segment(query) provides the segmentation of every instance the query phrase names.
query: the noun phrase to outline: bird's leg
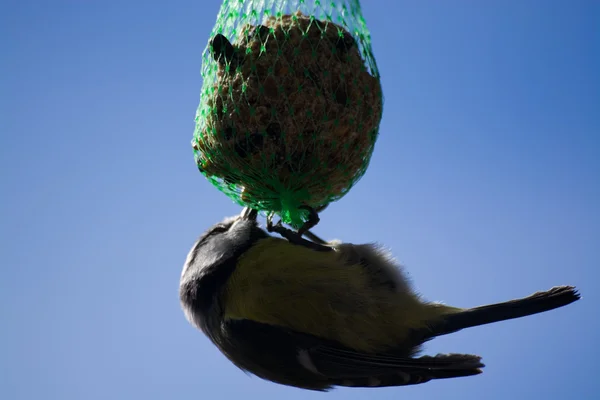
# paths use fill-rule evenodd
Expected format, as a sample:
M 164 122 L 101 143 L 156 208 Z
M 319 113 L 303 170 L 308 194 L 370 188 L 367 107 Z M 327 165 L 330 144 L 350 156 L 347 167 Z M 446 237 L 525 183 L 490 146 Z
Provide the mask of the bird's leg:
M 307 221 L 301 226 L 297 233 L 301 236 L 306 232 L 317 225 L 320 221 L 320 218 L 317 211 L 313 208 L 309 206 L 303 205 L 298 208 L 307 210 L 309 213 L 309 217 Z
M 317 251 L 333 251 L 333 248 L 330 247 L 323 244 L 316 243 L 302 238 L 302 235 L 294 231 L 283 226 L 280 219 L 277 224 L 273 225 L 272 220 L 274 214 L 270 214 L 267 218 L 267 231 L 277 233 L 286 239 L 291 243 L 296 245 L 300 245 L 311 249 Z M 317 237 L 317 238 L 324 243 L 321 239 Z
M 326 204 L 321 206 L 320 206 L 315 209 L 316 212 L 319 213 L 320 213 L 326 209 L 329 205 L 330 204 Z
M 306 231 L 303 235 L 313 242 L 319 244 L 323 245 L 327 245 L 329 243 L 310 231 Z

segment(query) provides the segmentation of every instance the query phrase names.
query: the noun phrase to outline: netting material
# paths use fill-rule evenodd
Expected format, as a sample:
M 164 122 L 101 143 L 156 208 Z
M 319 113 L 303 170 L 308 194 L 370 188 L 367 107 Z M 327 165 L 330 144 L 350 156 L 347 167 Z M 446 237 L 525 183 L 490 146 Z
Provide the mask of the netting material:
M 377 137 L 383 102 L 378 70 L 371 50 L 370 36 L 363 19 L 358 1 L 333 1 L 323 5 L 318 1 L 258 1 L 224 0 L 203 59 L 201 100 L 197 113 L 193 144 L 197 166 L 210 182 L 236 202 L 262 211 L 278 213 L 284 221 L 298 227 L 306 218 L 297 207 L 304 204 L 316 208 L 342 198 L 362 176 L 367 169 Z

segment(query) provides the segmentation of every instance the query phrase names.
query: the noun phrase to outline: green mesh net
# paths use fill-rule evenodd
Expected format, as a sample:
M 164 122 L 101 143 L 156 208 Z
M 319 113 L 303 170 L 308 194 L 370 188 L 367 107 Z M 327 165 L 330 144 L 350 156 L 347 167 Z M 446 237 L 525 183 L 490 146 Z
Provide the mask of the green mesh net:
M 383 102 L 379 72 L 372 52 L 370 38 L 358 0 L 333 1 L 305 0 L 287 1 L 283 0 L 259 1 L 224 0 L 203 57 L 201 101 L 196 114 L 196 125 L 192 144 L 198 168 L 211 183 L 237 203 L 268 213 L 276 213 L 288 224 L 298 227 L 307 219 L 306 211 L 298 209 L 302 205 L 318 208 L 342 198 L 364 174 L 368 166 L 378 134 Z

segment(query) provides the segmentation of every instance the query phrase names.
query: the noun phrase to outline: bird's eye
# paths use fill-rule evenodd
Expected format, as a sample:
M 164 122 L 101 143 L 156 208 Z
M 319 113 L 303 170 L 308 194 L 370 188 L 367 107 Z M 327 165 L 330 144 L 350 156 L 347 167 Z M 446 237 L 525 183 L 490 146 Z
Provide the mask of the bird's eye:
M 222 233 L 227 231 L 228 229 L 226 226 L 222 225 L 218 225 L 214 227 L 211 233 L 211 234 Z

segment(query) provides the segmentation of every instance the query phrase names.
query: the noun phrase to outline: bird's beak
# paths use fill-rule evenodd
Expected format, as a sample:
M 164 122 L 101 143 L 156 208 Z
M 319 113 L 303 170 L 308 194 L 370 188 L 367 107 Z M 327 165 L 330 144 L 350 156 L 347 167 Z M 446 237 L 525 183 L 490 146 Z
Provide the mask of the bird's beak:
M 240 214 L 240 219 L 252 221 L 256 221 L 258 215 L 258 211 L 250 208 L 249 207 L 245 207 Z

